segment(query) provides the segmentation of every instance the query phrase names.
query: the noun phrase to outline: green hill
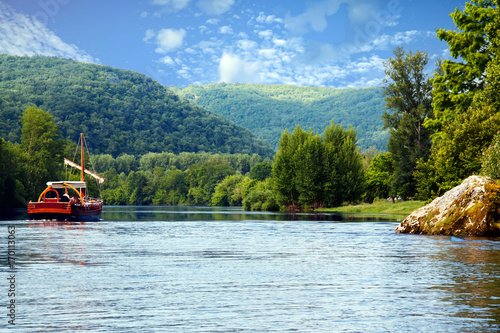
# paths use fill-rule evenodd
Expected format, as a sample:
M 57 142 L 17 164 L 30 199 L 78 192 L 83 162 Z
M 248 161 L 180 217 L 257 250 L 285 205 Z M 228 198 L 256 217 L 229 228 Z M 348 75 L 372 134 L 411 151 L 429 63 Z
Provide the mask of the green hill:
M 222 117 L 182 99 L 154 80 L 137 72 L 54 57 L 23 57 L 0 54 L 0 137 L 13 142 L 18 142 L 20 138 L 20 116 L 27 106 L 34 105 L 51 113 L 64 137 L 77 143 L 79 133 L 84 131 L 94 153 L 105 153 L 117 156 L 123 153 L 141 155 L 150 152 L 196 152 L 237 153 L 258 154 L 265 157 L 275 154 L 269 144 L 259 139 L 248 130 Z
M 306 87 L 282 85 L 234 84 L 219 83 L 200 86 L 191 85 L 186 88 L 169 87 L 175 92 L 196 104 L 225 117 L 244 127 L 249 129 L 260 138 L 267 141 L 276 148 L 282 132 L 287 128 L 290 132 L 298 125 L 307 130 L 312 127 L 314 131 L 322 132 L 332 119 L 345 127 L 352 126 L 357 130 L 360 148 L 365 149 L 374 146 L 381 150 L 385 150 L 388 138 L 388 132 L 383 130 L 383 122 L 380 117 L 384 112 L 384 101 L 381 89 L 376 87 L 353 89 L 339 89 L 319 87 Z

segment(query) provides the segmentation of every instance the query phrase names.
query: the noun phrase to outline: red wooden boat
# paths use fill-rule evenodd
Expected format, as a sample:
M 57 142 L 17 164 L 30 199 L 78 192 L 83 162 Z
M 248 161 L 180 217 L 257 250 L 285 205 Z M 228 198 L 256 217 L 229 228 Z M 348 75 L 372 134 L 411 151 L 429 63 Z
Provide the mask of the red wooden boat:
M 103 205 L 103 201 L 99 199 L 89 198 L 86 194 L 86 183 L 84 179 L 84 174 L 86 173 L 97 179 L 101 184 L 105 179 L 84 168 L 83 133 L 81 135 L 81 166 L 67 159 L 64 160 L 65 164 L 81 170 L 81 174 L 80 181 L 55 181 L 47 182 L 47 187 L 40 195 L 37 202 L 30 202 L 28 205 L 28 215 L 31 220 L 46 220 L 69 221 L 94 221 L 99 220 Z M 74 197 L 69 196 L 69 188 L 73 191 Z M 61 189 L 64 189 L 64 194 L 60 195 Z

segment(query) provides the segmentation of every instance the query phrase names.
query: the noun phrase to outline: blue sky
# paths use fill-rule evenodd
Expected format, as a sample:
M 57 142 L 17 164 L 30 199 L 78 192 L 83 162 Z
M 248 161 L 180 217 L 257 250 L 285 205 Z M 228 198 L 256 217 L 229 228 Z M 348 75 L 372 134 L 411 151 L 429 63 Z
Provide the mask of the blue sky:
M 186 86 L 190 84 L 205 84 L 218 82 L 237 83 L 286 84 L 309 86 L 346 87 L 361 87 L 379 85 L 384 76 L 384 61 L 391 57 L 394 47 L 404 46 L 406 50 L 429 52 L 432 66 L 436 57 L 449 58 L 447 45 L 436 38 L 436 28 L 455 29 L 449 14 L 457 8 L 464 9 L 465 0 L 319 0 L 307 1 L 285 0 L 136 0 L 0 0 L 0 53 L 23 55 L 52 55 L 133 70 L 151 76 L 164 85 Z

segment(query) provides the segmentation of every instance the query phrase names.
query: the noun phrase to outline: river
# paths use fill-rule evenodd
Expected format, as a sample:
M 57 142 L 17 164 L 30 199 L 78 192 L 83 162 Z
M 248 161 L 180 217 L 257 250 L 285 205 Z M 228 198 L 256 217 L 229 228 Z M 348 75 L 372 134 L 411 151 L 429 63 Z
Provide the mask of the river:
M 498 332 L 500 328 L 500 240 L 488 238 L 429 236 L 395 234 L 394 230 L 401 217 L 321 214 L 250 213 L 234 208 L 180 207 L 108 207 L 104 209 L 100 222 L 77 223 L 27 222 L 24 210 L 8 213 L 0 210 L 0 245 L 2 270 L 0 278 L 1 327 L 13 328 L 17 332 Z

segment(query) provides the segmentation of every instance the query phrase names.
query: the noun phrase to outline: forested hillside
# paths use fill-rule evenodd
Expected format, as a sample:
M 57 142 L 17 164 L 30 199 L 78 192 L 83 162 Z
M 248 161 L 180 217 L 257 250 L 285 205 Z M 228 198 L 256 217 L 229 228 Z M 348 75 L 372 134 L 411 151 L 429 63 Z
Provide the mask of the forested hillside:
M 320 132 L 332 121 L 345 127 L 351 126 L 357 130 L 358 144 L 363 150 L 373 146 L 385 151 L 388 138 L 388 132 L 383 130 L 383 122 L 381 117 L 384 112 L 384 101 L 381 89 L 376 87 L 353 89 L 339 89 L 319 87 L 304 87 L 284 85 L 234 84 L 218 83 L 201 86 L 190 85 L 186 88 L 169 87 L 170 89 L 196 104 L 225 117 L 244 127 L 249 129 L 260 138 L 266 140 L 276 149 L 281 134 L 285 129 L 292 130 L 298 125 L 305 129 L 312 127 L 314 131 Z
M 35 106 L 50 113 L 63 136 L 71 141 L 77 142 L 79 133 L 84 131 L 94 153 L 104 153 L 117 156 L 123 153 L 141 155 L 150 152 L 194 152 L 237 153 L 258 154 L 262 156 L 272 156 L 274 152 L 270 146 L 247 130 L 215 114 L 182 99 L 151 78 L 133 71 L 116 69 L 111 67 L 85 63 L 54 57 L 23 57 L 0 54 L 0 137 L 13 142 L 19 142 L 21 133 L 20 117 L 27 106 Z

